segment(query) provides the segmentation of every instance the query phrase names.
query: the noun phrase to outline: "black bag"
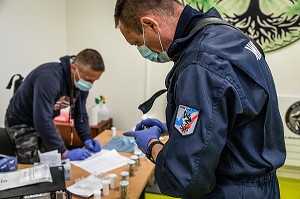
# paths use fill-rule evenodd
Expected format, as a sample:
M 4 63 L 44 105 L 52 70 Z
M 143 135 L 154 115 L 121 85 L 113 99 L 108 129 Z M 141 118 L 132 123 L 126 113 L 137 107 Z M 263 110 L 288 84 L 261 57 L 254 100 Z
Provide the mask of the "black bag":
M 24 78 L 23 76 L 19 74 L 16 74 L 12 76 L 6 88 L 8 89 L 12 89 L 11 88 L 13 81 L 14 77 L 16 76 L 20 77 L 18 79 L 14 81 L 14 91 L 13 89 L 14 93 L 15 93 L 18 88 L 21 84 Z

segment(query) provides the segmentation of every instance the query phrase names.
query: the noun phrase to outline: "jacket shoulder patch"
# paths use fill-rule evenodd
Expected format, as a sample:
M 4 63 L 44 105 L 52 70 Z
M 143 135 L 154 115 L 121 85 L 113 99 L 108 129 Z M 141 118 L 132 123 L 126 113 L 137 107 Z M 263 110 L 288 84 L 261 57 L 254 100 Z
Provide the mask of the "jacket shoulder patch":
M 175 124 L 175 128 L 184 136 L 189 135 L 194 133 L 194 131 L 199 115 L 199 111 L 195 109 L 183 105 L 179 105 L 177 112 L 177 114 Z

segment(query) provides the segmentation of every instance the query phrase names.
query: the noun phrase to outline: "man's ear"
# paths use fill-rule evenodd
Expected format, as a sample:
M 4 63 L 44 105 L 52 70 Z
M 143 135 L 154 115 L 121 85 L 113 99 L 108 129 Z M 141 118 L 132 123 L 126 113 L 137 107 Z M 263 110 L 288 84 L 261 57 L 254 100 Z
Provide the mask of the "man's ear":
M 142 17 L 141 20 L 141 24 L 142 24 L 144 28 L 148 28 L 156 33 L 159 32 L 159 26 L 156 20 L 150 17 Z
M 71 71 L 73 71 L 73 73 L 76 69 L 76 65 L 73 63 L 70 64 L 71 68 L 70 66 Z

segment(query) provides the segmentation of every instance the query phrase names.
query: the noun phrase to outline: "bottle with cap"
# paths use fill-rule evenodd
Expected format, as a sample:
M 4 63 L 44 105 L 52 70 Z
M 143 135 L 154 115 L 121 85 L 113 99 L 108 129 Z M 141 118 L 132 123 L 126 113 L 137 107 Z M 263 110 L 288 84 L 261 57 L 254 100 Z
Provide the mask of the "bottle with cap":
M 129 172 L 127 171 L 122 171 L 120 174 L 121 178 L 121 182 L 122 180 L 126 180 L 127 181 L 128 180 Z
M 99 98 L 95 98 L 95 106 L 97 107 L 98 117 L 98 123 L 100 123 L 102 121 L 101 114 L 100 99 Z
M 139 170 L 138 169 L 139 163 L 139 157 L 137 155 L 133 155 L 129 158 L 135 161 L 135 171 Z
M 122 180 L 124 181 L 120 181 L 119 186 L 120 184 L 119 189 L 120 199 L 128 199 L 129 197 L 129 182 L 126 180 Z
M 134 156 L 135 154 L 138 158 L 138 166 L 141 166 L 141 162 L 142 154 L 144 154 L 140 151 L 134 151 Z
M 134 160 L 130 160 L 128 161 L 129 169 L 129 176 L 132 177 L 134 176 L 135 168 L 135 161 Z
M 96 106 L 94 105 L 90 107 L 89 110 L 88 114 L 89 118 L 89 125 L 93 126 L 98 124 L 98 111 Z
M 100 111 L 101 119 L 104 121 L 109 119 L 109 112 L 108 107 L 106 103 L 106 98 L 104 96 L 100 96 L 101 100 Z

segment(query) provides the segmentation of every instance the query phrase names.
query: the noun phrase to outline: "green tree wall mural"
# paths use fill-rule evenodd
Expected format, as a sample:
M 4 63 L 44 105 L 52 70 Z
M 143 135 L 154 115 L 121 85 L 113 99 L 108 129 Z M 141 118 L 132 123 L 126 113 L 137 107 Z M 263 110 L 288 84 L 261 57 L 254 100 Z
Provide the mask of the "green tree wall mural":
M 215 7 L 220 13 L 223 19 L 234 25 L 254 39 L 260 44 L 265 52 L 273 51 L 286 46 L 300 39 L 300 0 L 182 0 L 183 5 L 187 4 L 203 12 L 208 11 L 211 7 Z

